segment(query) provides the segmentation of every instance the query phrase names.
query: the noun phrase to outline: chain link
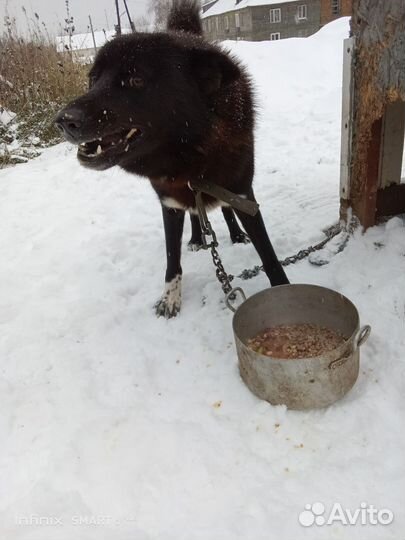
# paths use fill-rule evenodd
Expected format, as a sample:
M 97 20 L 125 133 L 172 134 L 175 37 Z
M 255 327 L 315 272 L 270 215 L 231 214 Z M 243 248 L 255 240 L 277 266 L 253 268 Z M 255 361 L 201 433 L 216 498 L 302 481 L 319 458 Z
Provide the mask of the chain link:
M 305 249 L 301 250 L 296 254 L 288 257 L 284 259 L 281 263 L 283 266 L 287 266 L 296 262 L 303 259 L 307 258 L 310 254 L 314 252 L 322 249 L 325 245 L 342 231 L 340 224 L 336 224 L 325 231 L 326 238 L 317 244 L 316 244 Z
M 234 276 L 226 272 L 221 259 L 217 250 L 218 244 L 216 236 L 207 215 L 200 191 L 193 190 L 195 195 L 197 209 L 202 233 L 203 249 L 210 249 L 214 265 L 216 269 L 216 276 L 221 285 L 224 294 L 228 294 L 232 289 L 231 282 L 234 278 Z M 343 231 L 341 224 L 336 224 L 325 231 L 326 238 L 319 243 L 299 251 L 297 254 L 288 257 L 281 261 L 281 266 L 287 266 L 308 257 L 313 252 L 320 250 L 330 241 Z M 244 269 L 238 277 L 245 280 L 250 279 L 258 275 L 263 270 L 263 266 L 257 265 L 250 269 Z M 353 226 L 349 226 L 346 236 L 339 247 L 338 252 L 342 251 L 346 245 Z M 211 241 L 207 243 L 207 237 L 211 237 Z
M 223 291 L 225 295 L 229 293 L 232 289 L 231 282 L 234 278 L 234 276 L 227 273 L 225 270 L 218 252 L 215 245 L 211 244 L 210 249 L 211 247 L 211 253 L 214 264 L 216 268 L 216 274 L 217 278 L 221 285 Z
M 310 254 L 320 250 L 335 237 L 343 231 L 341 224 L 336 224 L 325 231 L 326 238 L 320 242 L 314 245 L 300 251 L 295 255 L 287 257 L 279 263 L 283 266 L 287 266 L 295 263 L 308 257 Z M 250 269 L 245 269 L 237 276 L 245 281 L 258 275 L 263 270 L 263 266 L 257 265 Z M 346 232 L 346 236 L 338 249 L 338 252 L 342 251 L 346 245 L 352 229 L 349 228 Z M 321 265 L 325 263 L 314 263 L 312 264 Z
M 216 236 L 206 212 L 201 192 L 193 190 L 195 195 L 197 209 L 202 233 L 203 249 L 210 249 L 212 257 L 213 263 L 216 269 L 216 276 L 221 285 L 223 291 L 226 296 L 232 289 L 231 282 L 234 277 L 226 272 L 221 259 L 217 250 L 218 244 Z M 211 237 L 211 241 L 207 242 L 207 237 Z

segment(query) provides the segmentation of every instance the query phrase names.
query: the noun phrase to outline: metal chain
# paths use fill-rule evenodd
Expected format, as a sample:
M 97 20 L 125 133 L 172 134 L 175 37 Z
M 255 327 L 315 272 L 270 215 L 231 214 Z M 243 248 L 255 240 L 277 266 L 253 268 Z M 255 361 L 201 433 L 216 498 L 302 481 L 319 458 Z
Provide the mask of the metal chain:
M 217 249 L 218 245 L 216 235 L 208 218 L 202 198 L 201 192 L 193 190 L 195 195 L 196 203 L 202 234 L 203 249 L 210 249 L 214 266 L 216 267 L 216 276 L 221 285 L 223 291 L 226 296 L 232 289 L 231 282 L 235 276 L 226 273 Z M 207 243 L 207 237 L 211 237 L 211 241 Z
M 214 265 L 216 268 L 216 276 L 221 285 L 224 294 L 228 294 L 232 289 L 231 282 L 234 278 L 234 276 L 226 272 L 221 259 L 217 250 L 218 244 L 216 235 L 208 218 L 202 196 L 201 191 L 193 190 L 195 195 L 196 203 L 202 234 L 203 249 L 210 249 Z M 287 266 L 301 260 L 305 259 L 312 253 L 320 250 L 335 237 L 342 232 L 343 228 L 340 224 L 336 224 L 325 231 L 326 238 L 320 242 L 305 249 L 301 250 L 296 254 L 288 257 L 281 261 L 281 266 Z M 250 279 L 258 275 L 263 270 L 263 266 L 258 265 L 250 269 L 244 269 L 238 277 L 245 280 Z M 338 252 L 342 251 L 346 245 L 352 228 L 356 225 L 350 225 L 347 231 L 347 235 L 339 247 Z M 211 241 L 207 243 L 207 237 L 211 237 Z
M 234 276 L 227 273 L 225 270 L 218 252 L 215 245 L 211 242 L 211 253 L 214 264 L 216 268 L 216 275 L 218 280 L 221 284 L 222 289 L 225 295 L 229 293 L 232 289 L 231 282 L 234 278 Z
M 305 249 L 301 250 L 296 254 L 288 257 L 281 261 L 282 266 L 287 266 L 296 262 L 303 259 L 307 258 L 310 254 L 323 248 L 325 245 L 342 231 L 342 228 L 340 224 L 336 224 L 325 231 L 326 238 L 317 244 L 316 244 Z
M 320 250 L 335 237 L 342 232 L 343 228 L 340 224 L 336 224 L 325 231 L 326 238 L 320 242 L 305 249 L 301 250 L 295 255 L 287 257 L 279 263 L 283 266 L 288 266 L 306 258 L 312 253 Z M 257 265 L 250 269 L 245 269 L 237 276 L 245 281 L 258 275 L 263 270 L 263 266 Z M 339 247 L 338 252 L 342 251 L 346 245 L 350 234 L 349 230 L 345 239 Z

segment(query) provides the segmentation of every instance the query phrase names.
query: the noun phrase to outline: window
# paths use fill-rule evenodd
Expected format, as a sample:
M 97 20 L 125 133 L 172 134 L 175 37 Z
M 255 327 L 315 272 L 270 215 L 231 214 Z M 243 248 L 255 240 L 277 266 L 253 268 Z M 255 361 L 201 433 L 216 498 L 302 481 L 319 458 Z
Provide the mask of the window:
M 298 20 L 299 20 L 307 19 L 307 5 L 302 5 L 298 6 Z
M 333 15 L 339 15 L 340 13 L 340 0 L 331 0 L 332 14 Z
M 281 34 L 278 32 L 274 33 L 271 33 L 270 36 L 270 40 L 280 40 L 281 38 Z
M 229 29 L 229 21 L 228 16 L 225 16 L 224 19 L 225 31 L 227 31 L 228 33 Z
M 235 24 L 236 28 L 240 28 L 240 18 L 238 13 L 236 13 L 235 16 Z
M 270 23 L 277 23 L 281 22 L 281 8 L 277 8 L 273 9 L 270 9 Z

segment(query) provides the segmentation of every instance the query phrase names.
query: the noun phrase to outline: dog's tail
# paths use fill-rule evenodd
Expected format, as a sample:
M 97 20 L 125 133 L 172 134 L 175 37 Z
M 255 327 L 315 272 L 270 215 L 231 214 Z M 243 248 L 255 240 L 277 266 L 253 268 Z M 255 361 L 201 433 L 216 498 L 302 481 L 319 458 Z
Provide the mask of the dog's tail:
M 200 15 L 200 4 L 198 0 L 173 0 L 171 8 L 169 12 L 167 23 L 167 29 L 170 31 L 182 31 L 199 35 L 202 35 L 202 25 Z

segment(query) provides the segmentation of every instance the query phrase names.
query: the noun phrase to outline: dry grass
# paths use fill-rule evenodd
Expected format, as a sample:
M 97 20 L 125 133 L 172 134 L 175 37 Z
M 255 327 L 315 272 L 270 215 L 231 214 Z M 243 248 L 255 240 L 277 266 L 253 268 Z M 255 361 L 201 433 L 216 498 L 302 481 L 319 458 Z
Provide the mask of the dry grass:
M 24 38 L 18 35 L 14 22 L 7 16 L 4 23 L 6 29 L 0 39 L 0 105 L 16 113 L 18 125 L 17 132 L 18 138 L 25 139 L 34 136 L 39 137 L 42 144 L 51 144 L 58 141 L 60 137 L 53 124 L 54 115 L 60 107 L 74 97 L 82 93 L 87 84 L 87 67 L 73 62 L 69 54 L 58 52 L 54 41 L 49 35 L 45 27 L 38 18 L 29 26 L 29 36 Z

